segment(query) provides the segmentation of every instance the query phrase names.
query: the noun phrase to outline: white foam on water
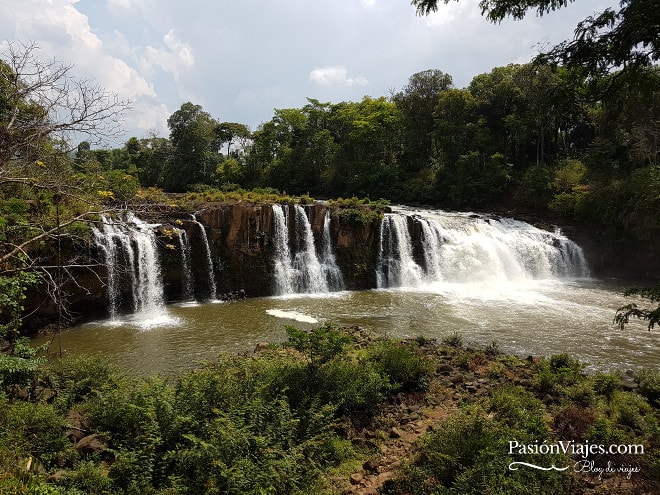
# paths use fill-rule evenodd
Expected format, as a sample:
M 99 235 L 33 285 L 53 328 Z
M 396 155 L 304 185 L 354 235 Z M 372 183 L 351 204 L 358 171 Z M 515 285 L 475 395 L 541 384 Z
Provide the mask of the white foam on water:
M 288 319 L 300 322 L 313 324 L 318 323 L 318 320 L 308 315 L 295 311 L 286 311 L 278 309 L 269 309 L 265 312 L 272 316 L 283 319 Z

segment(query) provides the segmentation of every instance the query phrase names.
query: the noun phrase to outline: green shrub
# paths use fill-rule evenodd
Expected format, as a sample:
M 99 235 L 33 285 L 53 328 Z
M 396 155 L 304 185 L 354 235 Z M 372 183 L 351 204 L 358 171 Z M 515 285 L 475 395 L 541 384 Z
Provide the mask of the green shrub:
M 338 329 L 331 324 L 327 323 L 321 327 L 314 329 L 308 333 L 293 326 L 287 326 L 285 330 L 289 339 L 283 345 L 288 347 L 292 347 L 304 354 L 310 361 L 314 365 L 319 365 L 328 361 L 342 352 L 347 345 L 353 341 L 352 337 L 348 334 Z
M 490 399 L 489 406 L 490 411 L 494 412 L 498 421 L 507 426 L 514 429 L 522 430 L 539 438 L 543 438 L 548 435 L 549 429 L 545 419 L 546 411 L 545 405 L 530 392 L 519 386 L 508 386 L 495 391 Z
M 342 208 L 355 208 L 370 207 L 376 209 L 384 209 L 385 207 L 390 205 L 390 201 L 381 197 L 377 200 L 372 200 L 366 197 L 360 198 L 353 196 L 349 198 L 343 198 L 341 197 L 329 200 L 327 204 L 331 207 Z
M 116 388 L 104 389 L 86 405 L 86 411 L 97 433 L 108 442 L 109 450 L 115 453 L 115 461 L 112 465 L 109 475 L 114 481 L 115 485 L 132 493 L 145 493 L 146 488 L 156 482 L 166 469 L 162 464 L 162 452 L 168 448 L 174 447 L 182 432 L 176 426 L 172 417 L 173 389 L 158 379 L 128 381 Z
M 25 358 L 30 358 L 34 356 L 34 352 L 29 355 L 25 352 L 30 350 L 29 343 L 26 338 L 20 336 L 19 330 L 22 322 L 22 314 L 24 310 L 25 293 L 29 287 L 38 283 L 40 279 L 35 273 L 20 271 L 10 276 L 0 276 L 0 340 L 7 340 L 10 344 L 14 344 L 13 352 L 3 352 Z M 18 353 L 15 346 L 19 346 Z
M 519 200 L 529 206 L 542 209 L 546 207 L 551 196 L 551 178 L 548 169 L 542 165 L 533 165 L 526 169 L 522 177 L 521 184 L 517 194 Z
M 575 384 L 579 379 L 584 366 L 577 360 L 571 357 L 567 353 L 557 355 L 553 355 L 549 360 L 545 360 L 539 363 L 537 375 L 535 377 L 537 385 L 541 390 L 547 392 L 560 391 L 565 387 Z
M 438 430 L 424 436 L 420 446 L 424 468 L 431 476 L 435 477 L 445 486 L 451 486 L 459 475 L 461 471 L 474 465 L 478 461 L 480 450 L 495 450 L 499 448 L 497 435 L 498 429 L 496 424 L 491 420 L 479 409 L 465 409 L 444 421 Z
M 123 170 L 116 169 L 105 172 L 100 186 L 104 189 L 98 192 L 103 197 L 108 195 L 102 194 L 109 191 L 112 193 L 110 198 L 118 201 L 129 201 L 134 198 L 139 188 L 139 181 L 132 175 L 128 174 Z
M 617 374 L 598 373 L 593 377 L 594 387 L 595 392 L 608 398 L 610 398 L 615 391 L 619 389 L 621 383 L 621 379 Z
M 76 356 L 54 361 L 41 368 L 39 375 L 40 381 L 47 384 L 55 391 L 56 395 L 54 403 L 60 410 L 65 411 L 71 408 L 76 404 L 92 399 L 97 393 L 105 388 L 111 388 L 119 386 L 124 378 L 118 367 L 112 364 L 105 358 L 98 356 Z
M 652 408 L 648 403 L 645 398 L 636 393 L 617 391 L 613 395 L 610 401 L 610 406 L 612 410 L 612 416 L 618 424 L 621 424 L 644 431 L 649 431 L 650 422 L 655 423 L 654 419 L 650 413 Z
M 87 495 L 109 495 L 116 492 L 113 488 L 112 480 L 108 476 L 107 470 L 100 465 L 92 461 L 82 461 L 76 465 L 74 470 L 68 471 L 61 484 L 66 488 L 68 494 L 83 493 Z
M 226 182 L 222 182 L 219 186 L 220 191 L 225 192 L 239 192 L 243 191 L 243 189 L 241 185 L 237 183 L 232 182 L 228 182 L 224 181 Z
M 189 184 L 186 186 L 187 192 L 194 193 L 203 193 L 212 192 L 215 190 L 211 185 L 202 183 L 192 183 L 194 184 Z
M 572 478 L 567 473 L 543 472 L 531 469 L 510 470 L 509 465 L 515 461 L 529 462 L 544 466 L 553 464 L 559 466 L 573 464 L 568 457 L 560 455 L 521 454 L 517 451 L 510 453 L 510 441 L 516 441 L 523 445 L 534 444 L 534 440 L 540 442 L 546 437 L 538 437 L 532 432 L 506 427 L 477 407 L 463 409 L 445 420 L 436 431 L 423 435 L 420 439 L 418 448 L 419 454 L 414 464 L 405 468 L 399 476 L 385 487 L 384 494 L 414 493 L 419 495 L 460 494 L 478 494 L 525 495 L 530 493 L 551 494 L 568 492 Z
M 587 407 L 594 404 L 596 398 L 596 394 L 594 388 L 594 381 L 589 377 L 583 379 L 572 385 L 563 388 L 563 392 L 568 398 L 569 400 L 578 405 Z
M 461 348 L 463 345 L 463 339 L 462 335 L 458 332 L 454 332 L 449 335 L 442 338 L 442 343 L 451 347 Z
M 42 358 L 25 358 L 17 356 L 0 353 L 0 386 L 7 386 L 11 385 L 22 386 L 26 386 L 32 382 L 38 373 L 39 367 L 44 361 Z
M 6 397 L 0 396 L 0 449 L 8 455 L 8 460 L 13 459 L 15 463 L 20 457 L 26 458 L 30 456 L 48 468 L 57 464 L 61 461 L 73 456 L 70 441 L 63 435 L 68 423 L 50 404 L 38 404 L 20 401 L 8 402 Z
M 592 424 L 588 429 L 586 439 L 592 442 L 597 442 L 605 444 L 623 443 L 626 435 L 624 431 L 617 428 L 615 420 L 604 415 L 599 415 L 594 420 Z
M 490 344 L 486 346 L 484 350 L 485 354 L 492 357 L 497 355 L 500 354 L 500 349 L 498 344 L 494 339 Z
M 554 195 L 548 206 L 550 210 L 551 210 L 566 218 L 576 218 L 582 209 L 582 205 L 588 193 L 586 190 L 577 189 L 576 190 L 569 192 L 564 191 Z
M 553 185 L 557 190 L 564 191 L 571 190 L 583 183 L 584 178 L 587 172 L 587 168 L 581 161 L 573 159 L 565 159 L 560 162 L 554 173 Z
M 370 360 L 374 362 L 377 370 L 388 378 L 395 390 L 403 389 L 407 391 L 426 388 L 428 381 L 433 368 L 431 362 L 423 356 L 419 355 L 409 348 L 393 341 L 385 341 L 385 342 L 372 345 L 370 352 Z
M 10 197 L 6 199 L 0 197 L 0 240 L 5 240 L 6 236 L 4 231 L 7 227 L 17 225 L 24 225 L 28 223 L 28 218 L 27 218 L 30 208 L 29 203 L 23 199 L 15 197 Z
M 238 409 L 218 412 L 215 419 L 208 423 L 204 436 L 186 434 L 179 449 L 168 455 L 168 461 L 172 463 L 173 473 L 179 484 L 186 486 L 186 493 L 223 493 L 232 494 L 255 493 L 290 493 L 295 491 L 316 474 L 316 470 L 305 458 L 302 445 L 296 442 L 297 422 L 284 399 L 264 400 L 260 397 L 255 397 Z
M 380 210 L 376 210 L 366 207 L 350 207 L 339 209 L 336 213 L 340 223 L 351 225 L 378 225 L 382 220 L 383 214 Z
M 635 377 L 639 385 L 638 392 L 645 397 L 652 403 L 658 403 L 660 400 L 660 371 L 649 369 L 643 369 L 635 373 Z
M 486 370 L 486 375 L 490 378 L 497 379 L 503 376 L 507 368 L 502 362 L 496 361 L 489 364 Z
M 68 490 L 62 487 L 47 484 L 44 480 L 36 476 L 29 477 L 26 481 L 26 476 L 22 476 L 21 479 L 16 478 L 5 475 L 0 475 L 0 493 L 16 495 L 22 494 L 29 495 L 83 495 L 82 492 L 75 490 Z
M 376 371 L 375 367 L 347 359 L 334 359 L 319 368 L 318 373 L 312 382 L 312 396 L 318 396 L 323 403 L 328 403 L 338 406 L 338 414 L 350 414 L 358 412 L 369 413 L 375 413 L 377 406 L 383 402 L 390 387 L 388 379 Z

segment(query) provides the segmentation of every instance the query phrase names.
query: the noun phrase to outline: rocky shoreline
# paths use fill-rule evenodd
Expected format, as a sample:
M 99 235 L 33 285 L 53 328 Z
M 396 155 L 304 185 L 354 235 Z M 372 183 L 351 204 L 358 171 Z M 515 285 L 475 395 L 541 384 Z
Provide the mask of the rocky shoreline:
M 424 436 L 439 429 L 449 417 L 466 407 L 486 404 L 499 389 L 515 388 L 532 393 L 543 406 L 554 434 L 558 439 L 585 440 L 589 429 L 578 416 L 583 412 L 594 421 L 589 412 L 596 404 L 588 404 L 562 387 L 551 388 L 539 378 L 540 370 L 547 369 L 548 360 L 534 356 L 523 358 L 502 354 L 494 343 L 482 350 L 462 346 L 460 334 L 453 334 L 439 342 L 422 338 L 402 340 L 400 344 L 429 359 L 433 364 L 433 370 L 424 391 L 399 392 L 379 411 L 373 422 L 359 429 L 347 427 L 343 432 L 354 445 L 366 448 L 370 453 L 362 459 L 360 468 L 336 478 L 332 478 L 329 493 L 345 495 L 375 495 L 383 493 L 397 494 L 394 481 L 406 476 L 405 470 L 414 464 L 419 456 L 419 443 Z M 580 473 L 575 482 L 575 494 L 627 493 L 632 494 L 654 494 L 660 489 L 660 473 L 635 477 L 613 475 L 600 479 L 598 473 Z M 613 389 L 618 393 L 636 395 L 640 386 L 637 378 L 631 371 L 607 376 L 614 380 Z M 357 349 L 367 349 L 384 338 L 359 327 L 342 328 L 354 337 Z M 641 429 L 622 423 L 613 426 L 631 437 L 641 433 Z M 657 430 L 650 440 L 655 458 L 659 456 L 660 437 Z M 657 422 L 660 418 L 659 401 L 649 411 L 649 419 Z M 575 383 L 589 383 L 594 378 L 580 373 Z M 255 348 L 255 357 L 268 350 L 268 346 L 264 344 Z M 566 418 L 566 411 L 570 411 L 575 417 Z

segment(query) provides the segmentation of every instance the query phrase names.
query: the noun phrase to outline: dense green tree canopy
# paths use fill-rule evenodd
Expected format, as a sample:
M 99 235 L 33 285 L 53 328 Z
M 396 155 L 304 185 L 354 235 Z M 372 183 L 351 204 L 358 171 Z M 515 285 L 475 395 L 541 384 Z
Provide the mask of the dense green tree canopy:
M 200 107 L 187 101 L 167 120 L 170 131 L 170 138 L 173 148 L 173 159 L 167 164 L 164 175 L 164 186 L 166 190 L 177 192 L 185 191 L 190 185 L 208 183 L 210 180 L 219 160 L 219 147 L 222 142 L 217 132 L 218 122 Z
M 439 96 L 445 91 L 452 87 L 452 77 L 437 69 L 419 72 L 412 75 L 403 89 L 391 96 L 401 115 L 402 130 L 404 138 L 404 153 L 406 162 L 406 167 L 410 173 L 417 173 L 423 165 L 428 164 L 434 152 L 431 131 L 433 127 L 433 113 Z

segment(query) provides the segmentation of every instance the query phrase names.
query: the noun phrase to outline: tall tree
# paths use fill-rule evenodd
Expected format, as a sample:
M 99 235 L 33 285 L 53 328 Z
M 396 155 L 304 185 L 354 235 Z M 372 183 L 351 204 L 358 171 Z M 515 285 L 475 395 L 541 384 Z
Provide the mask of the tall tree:
M 383 97 L 377 98 L 364 97 L 361 102 L 343 102 L 332 106 L 329 125 L 338 149 L 335 159 L 332 187 L 336 194 L 396 198 L 400 197 L 399 159 L 401 152 L 401 122 L 399 109 L 393 102 Z
M 480 5 L 483 14 L 485 14 L 490 21 L 498 22 L 509 16 L 518 19 L 522 19 L 526 14 L 528 10 L 536 10 L 539 16 L 564 7 L 576 0 L 481 0 Z M 440 2 L 447 4 L 451 0 L 412 0 L 411 4 L 415 6 L 419 15 L 427 15 L 437 10 Z
M 95 175 L 76 174 L 71 157 L 70 138 L 82 136 L 94 144 L 117 135 L 122 114 L 130 107 L 92 81 L 75 78 L 72 66 L 53 60 L 45 62 L 38 58 L 38 45 L 10 43 L 0 59 L 0 284 L 4 287 L 12 286 L 11 280 L 23 273 L 39 274 L 60 309 L 63 304 L 62 284 L 69 268 L 75 269 L 76 259 L 63 259 L 60 249 L 48 251 L 48 246 L 59 246 L 61 241 L 71 238 L 74 226 L 81 221 L 90 220 L 98 210 L 99 178 Z M 0 299 L 0 314 L 13 304 L 6 292 Z M 83 145 L 80 152 L 89 152 L 89 146 Z M 21 290 L 12 292 L 12 297 L 20 296 Z
M 173 148 L 173 159 L 166 167 L 163 186 L 167 191 L 176 192 L 185 192 L 192 184 L 210 184 L 219 160 L 219 150 L 221 142 L 217 134 L 218 122 L 199 105 L 188 102 L 181 105 L 180 109 L 175 112 L 169 117 L 167 122 L 170 130 L 170 138 Z
M 232 145 L 237 145 L 237 153 L 246 151 L 251 137 L 251 133 L 248 127 L 244 124 L 228 122 L 222 122 L 216 128 L 216 133 L 220 145 L 225 144 L 227 145 L 227 157 L 231 154 Z
M 169 139 L 153 135 L 153 136 L 139 140 L 139 146 L 134 161 L 137 171 L 137 175 L 142 186 L 149 187 L 163 187 L 164 173 L 173 157 L 173 150 Z
M 413 175 L 429 164 L 434 153 L 432 137 L 433 121 L 433 113 L 440 94 L 452 87 L 452 77 L 439 70 L 435 69 L 416 73 L 411 76 L 402 90 L 391 97 L 399 110 L 403 126 L 404 154 L 403 160 L 410 175 Z

